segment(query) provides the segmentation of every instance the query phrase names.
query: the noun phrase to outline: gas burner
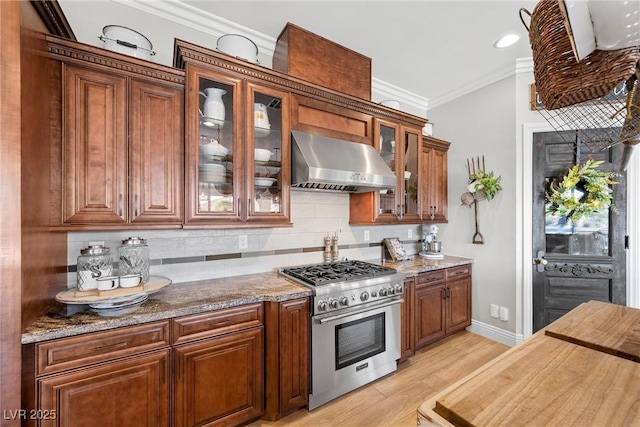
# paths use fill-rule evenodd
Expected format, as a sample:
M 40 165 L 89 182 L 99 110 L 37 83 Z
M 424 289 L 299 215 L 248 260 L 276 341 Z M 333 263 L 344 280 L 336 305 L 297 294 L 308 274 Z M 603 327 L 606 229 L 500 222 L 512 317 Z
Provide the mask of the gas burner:
M 339 282 L 347 282 L 389 275 L 396 274 L 396 270 L 361 261 L 350 260 L 321 264 L 316 264 L 282 269 L 280 273 L 302 281 L 306 284 L 314 286 L 320 286 L 327 285 Z

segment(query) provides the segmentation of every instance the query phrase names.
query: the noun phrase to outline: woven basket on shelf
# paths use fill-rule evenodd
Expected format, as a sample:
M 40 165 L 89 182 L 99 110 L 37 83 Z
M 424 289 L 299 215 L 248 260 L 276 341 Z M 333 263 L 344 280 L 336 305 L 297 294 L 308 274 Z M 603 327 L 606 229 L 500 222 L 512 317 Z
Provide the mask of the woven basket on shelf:
M 534 73 L 537 91 L 546 109 L 551 110 L 595 99 L 606 95 L 612 91 L 616 85 L 624 81 L 635 72 L 635 63 L 640 59 L 640 49 L 635 47 L 611 51 L 596 50 L 581 61 L 577 61 L 567 29 L 568 22 L 563 12 L 564 5 L 563 0 L 540 0 L 534 8 L 528 30 L 533 53 Z

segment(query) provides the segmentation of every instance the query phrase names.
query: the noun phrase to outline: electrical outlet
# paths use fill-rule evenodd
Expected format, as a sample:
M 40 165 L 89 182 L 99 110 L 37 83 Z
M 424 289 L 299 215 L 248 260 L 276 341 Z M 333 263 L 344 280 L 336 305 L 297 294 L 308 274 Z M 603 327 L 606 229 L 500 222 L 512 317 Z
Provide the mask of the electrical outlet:
M 240 250 L 249 248 L 248 247 L 248 236 L 246 235 L 239 235 L 239 248 Z
M 508 321 L 508 308 L 506 307 L 500 307 L 499 313 L 500 315 L 499 317 L 501 321 Z
M 413 231 L 412 229 L 408 229 L 407 235 L 408 239 L 414 238 L 413 237 Z
M 499 306 L 495 304 L 491 304 L 490 307 L 490 316 L 494 318 L 498 318 L 499 316 L 499 311 L 500 307 Z
M 364 241 L 366 242 L 370 241 L 370 234 L 369 230 L 364 230 Z

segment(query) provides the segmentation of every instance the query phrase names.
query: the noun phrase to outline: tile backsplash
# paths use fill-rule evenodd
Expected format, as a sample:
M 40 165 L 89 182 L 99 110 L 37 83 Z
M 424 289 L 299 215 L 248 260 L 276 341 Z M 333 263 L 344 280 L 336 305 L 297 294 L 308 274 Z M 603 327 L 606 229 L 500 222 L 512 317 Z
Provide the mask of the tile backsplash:
M 110 248 L 115 262 L 118 248 L 122 240 L 135 235 L 147 240 L 150 250 L 151 265 L 150 274 L 168 277 L 175 283 L 272 271 L 278 267 L 323 262 L 323 240 L 325 235 L 337 233 L 339 237 L 340 258 L 371 260 L 379 260 L 381 256 L 381 240 L 386 237 L 400 237 L 409 253 L 418 253 L 420 246 L 421 225 L 417 224 L 385 226 L 349 226 L 349 194 L 291 191 L 291 212 L 293 227 L 287 228 L 187 230 L 106 231 L 102 232 L 68 232 L 68 286 L 72 287 L 76 285 L 75 267 L 80 250 L 95 242 L 101 242 Z M 246 236 L 247 249 L 239 249 L 240 236 Z M 369 241 L 365 241 L 365 231 L 369 232 Z

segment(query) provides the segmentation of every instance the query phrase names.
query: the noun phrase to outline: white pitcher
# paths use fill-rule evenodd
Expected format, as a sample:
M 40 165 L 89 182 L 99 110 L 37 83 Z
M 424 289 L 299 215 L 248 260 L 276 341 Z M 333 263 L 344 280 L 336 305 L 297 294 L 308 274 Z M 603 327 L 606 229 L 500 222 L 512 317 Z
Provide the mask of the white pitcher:
M 204 108 L 204 113 L 200 109 L 200 114 L 203 119 L 203 124 L 207 126 L 217 127 L 221 127 L 224 125 L 225 115 L 225 106 L 221 97 L 227 93 L 225 90 L 216 88 L 206 88 L 203 92 L 199 92 L 200 95 L 205 97 Z

